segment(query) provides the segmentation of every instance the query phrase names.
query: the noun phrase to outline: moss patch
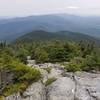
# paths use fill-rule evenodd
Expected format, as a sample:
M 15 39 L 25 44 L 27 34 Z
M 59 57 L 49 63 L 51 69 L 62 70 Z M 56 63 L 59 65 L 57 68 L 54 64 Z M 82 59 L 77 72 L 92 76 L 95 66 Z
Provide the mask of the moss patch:
M 45 86 L 47 86 L 51 84 L 58 79 L 54 78 L 56 77 L 51 77 L 53 78 L 49 78 L 45 83 Z

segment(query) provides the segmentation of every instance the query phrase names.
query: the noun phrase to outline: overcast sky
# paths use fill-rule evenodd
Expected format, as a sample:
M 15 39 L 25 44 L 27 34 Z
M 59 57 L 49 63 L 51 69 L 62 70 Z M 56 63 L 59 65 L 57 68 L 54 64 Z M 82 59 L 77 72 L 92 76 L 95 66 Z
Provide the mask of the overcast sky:
M 0 17 L 3 16 L 25 16 L 45 14 L 60 13 L 65 13 L 79 15 L 100 15 L 100 0 L 0 0 Z

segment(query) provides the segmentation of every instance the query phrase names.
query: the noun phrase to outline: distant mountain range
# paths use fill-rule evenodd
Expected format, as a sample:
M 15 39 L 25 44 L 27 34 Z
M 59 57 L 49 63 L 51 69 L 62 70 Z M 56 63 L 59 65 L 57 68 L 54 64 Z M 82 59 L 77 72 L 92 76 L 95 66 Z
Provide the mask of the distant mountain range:
M 0 19 L 0 40 L 13 40 L 29 32 L 37 30 L 43 30 L 49 32 L 54 32 L 65 31 L 78 32 L 90 35 L 90 36 L 94 36 L 100 38 L 100 17 L 93 17 L 95 16 L 88 17 L 84 17 L 71 15 L 63 14 L 53 14 L 51 15 L 32 16 L 26 17 L 12 18 Z
M 40 30 L 36 31 L 34 31 L 26 34 L 16 39 L 16 42 L 27 42 L 27 43 L 35 41 L 42 41 L 55 40 L 55 39 L 58 40 L 63 40 L 66 41 L 64 40 L 68 41 L 66 40 L 78 42 L 83 41 L 88 42 L 95 43 L 100 45 L 100 40 L 98 39 L 84 34 L 71 32 L 67 31 L 53 32 L 48 32 Z

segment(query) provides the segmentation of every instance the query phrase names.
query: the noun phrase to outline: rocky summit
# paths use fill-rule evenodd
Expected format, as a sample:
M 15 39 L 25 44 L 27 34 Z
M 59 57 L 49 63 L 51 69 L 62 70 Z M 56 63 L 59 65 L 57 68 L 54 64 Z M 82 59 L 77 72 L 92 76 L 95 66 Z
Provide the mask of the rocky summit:
M 89 73 L 85 72 L 77 72 L 73 73 L 65 71 L 63 66 L 62 66 L 58 64 L 43 64 L 39 65 L 34 65 L 35 68 L 39 69 L 42 75 L 42 79 L 39 81 L 35 83 L 34 83 L 25 90 L 23 94 L 17 93 L 15 93 L 7 97 L 4 97 L 4 100 L 100 100 L 100 74 Z M 29 67 L 33 67 L 32 65 Z

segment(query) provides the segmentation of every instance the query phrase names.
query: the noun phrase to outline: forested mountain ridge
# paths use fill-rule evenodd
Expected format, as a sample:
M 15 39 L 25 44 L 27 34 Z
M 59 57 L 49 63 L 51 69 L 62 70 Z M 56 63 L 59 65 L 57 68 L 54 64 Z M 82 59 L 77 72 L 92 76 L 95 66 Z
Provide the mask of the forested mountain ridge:
M 93 36 L 100 37 L 100 27 L 99 29 L 100 23 L 100 17 L 92 17 L 94 16 L 84 17 L 71 15 L 63 14 L 52 14 L 50 15 L 33 16 L 18 18 L 0 19 L 0 40 L 13 40 L 20 36 L 21 36 L 26 33 L 29 32 L 37 30 L 42 30 L 51 32 L 64 31 L 78 32 L 86 34 Z
M 33 31 L 22 36 L 16 39 L 16 41 L 27 42 L 42 41 L 55 40 L 59 39 L 57 40 L 65 40 L 68 41 L 66 40 L 77 42 L 83 41 L 88 42 L 99 44 L 100 44 L 100 40 L 94 37 L 79 33 L 71 32 L 67 31 L 53 32 L 49 32 L 41 30 L 36 30 L 38 31 Z

